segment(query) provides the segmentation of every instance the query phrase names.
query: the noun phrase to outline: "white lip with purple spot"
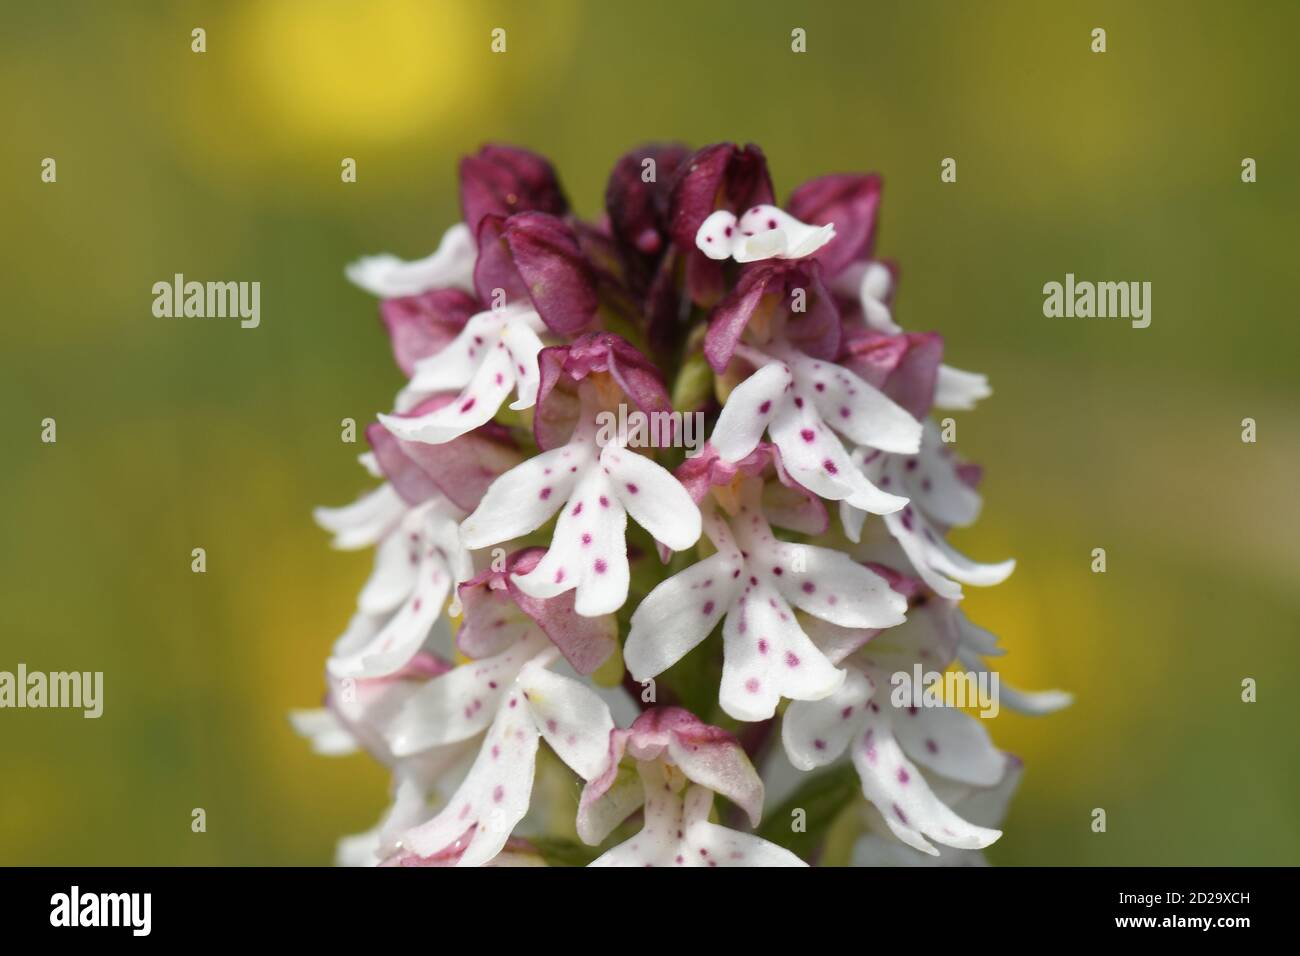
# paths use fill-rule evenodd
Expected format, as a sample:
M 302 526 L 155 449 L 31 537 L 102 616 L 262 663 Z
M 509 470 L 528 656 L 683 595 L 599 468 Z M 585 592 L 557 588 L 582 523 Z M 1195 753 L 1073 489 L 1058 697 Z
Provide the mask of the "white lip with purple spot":
M 810 225 L 802 222 L 775 206 L 761 205 L 751 208 L 738 218 L 728 210 L 717 210 L 704 220 L 696 234 L 696 247 L 710 258 L 717 260 L 732 258 L 741 263 L 775 258 L 784 259 L 799 259 L 810 256 L 835 237 L 834 224 Z

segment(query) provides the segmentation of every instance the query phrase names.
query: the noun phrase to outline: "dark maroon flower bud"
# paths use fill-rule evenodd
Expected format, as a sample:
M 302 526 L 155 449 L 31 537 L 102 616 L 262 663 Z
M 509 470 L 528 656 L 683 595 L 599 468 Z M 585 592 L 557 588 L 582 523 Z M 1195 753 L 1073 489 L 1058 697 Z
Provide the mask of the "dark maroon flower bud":
M 834 174 L 813 179 L 796 189 L 786 205 L 786 211 L 803 222 L 815 225 L 834 224 L 836 237 L 813 255 L 821 262 L 828 278 L 835 275 L 852 262 L 868 258 L 874 242 L 876 215 L 880 200 L 882 182 L 878 175 Z
M 595 275 L 584 255 L 572 227 L 557 217 L 539 212 L 525 212 L 503 219 L 491 215 L 483 217 L 478 234 L 479 250 L 474 279 L 480 298 L 492 308 L 498 305 L 497 288 L 505 294 L 505 304 L 530 303 L 551 331 L 563 335 L 576 334 L 589 324 L 598 306 Z
M 464 220 L 476 235 L 482 218 L 488 214 L 505 218 L 520 212 L 537 211 L 559 216 L 567 212 L 568 205 L 553 168 L 549 162 L 537 154 L 518 148 L 490 144 L 482 147 L 478 153 L 461 159 L 459 168 L 461 205 Z
M 680 287 L 681 264 L 682 254 L 672 248 L 661 260 L 644 296 L 643 309 L 648 345 L 659 356 L 675 354 L 680 339 L 686 330 L 686 321 L 689 317 L 689 304 L 684 301 Z
M 614 239 L 606 232 L 594 226 L 575 220 L 570 222 L 584 257 L 592 269 L 595 279 L 599 307 L 607 313 L 633 325 L 638 325 L 643 321 L 642 312 L 637 300 L 627 286 L 625 264 Z
M 685 262 L 685 283 L 686 293 L 690 301 L 706 308 L 716 305 L 722 298 L 726 292 L 727 281 L 723 262 L 712 259 L 696 248 L 692 248 L 682 252 Z
M 383 300 L 380 305 L 380 317 L 389 335 L 396 363 L 409 378 L 417 361 L 439 351 L 452 341 L 471 316 L 483 310 L 473 295 L 457 288 L 441 288 L 416 295 Z
M 773 190 L 764 155 L 757 146 L 751 144 L 741 148 L 729 142 L 703 148 L 681 163 L 671 189 L 669 205 L 669 232 L 674 242 L 686 257 L 686 284 L 691 300 L 703 305 L 714 305 L 725 291 L 722 262 L 710 259 L 696 248 L 695 237 L 703 221 L 716 210 L 725 209 L 739 215 L 756 205 L 774 203 Z
M 739 215 L 756 205 L 773 203 L 773 190 L 764 155 L 753 143 L 742 148 L 732 144 L 724 143 L 705 147 L 694 154 L 680 167 L 670 195 L 671 233 L 674 241 L 682 248 L 694 249 L 696 233 L 706 218 L 718 209 L 726 209 Z
M 645 144 L 624 154 L 614 166 L 606 188 L 605 201 L 612 236 L 626 251 L 645 257 L 656 257 L 663 251 L 668 240 L 669 202 L 674 173 L 690 154 L 690 150 L 682 144 Z M 645 178 L 653 173 L 651 182 Z
M 834 360 L 839 351 L 842 331 L 839 311 L 831 295 L 822 282 L 820 265 L 816 261 L 794 260 L 764 260 L 746 268 L 733 291 L 713 310 L 704 343 L 704 352 L 712 368 L 720 374 L 725 370 L 745 329 L 754 318 L 760 317 L 770 323 L 784 322 L 784 339 L 812 357 Z

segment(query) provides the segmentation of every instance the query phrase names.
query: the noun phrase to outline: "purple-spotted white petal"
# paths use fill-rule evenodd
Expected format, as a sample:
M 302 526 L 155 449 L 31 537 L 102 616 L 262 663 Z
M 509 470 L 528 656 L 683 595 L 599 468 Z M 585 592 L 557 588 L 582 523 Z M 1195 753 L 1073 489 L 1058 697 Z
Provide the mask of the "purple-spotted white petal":
M 590 865 L 594 867 L 628 866 L 632 867 L 807 866 L 804 862 L 788 850 L 755 836 L 726 828 L 708 821 L 714 795 L 704 787 L 691 786 L 682 794 L 672 789 L 662 768 L 657 764 L 638 765 L 645 794 L 643 827 L 637 835 L 607 851 Z
M 744 810 L 754 826 L 760 821 L 764 786 L 738 741 L 727 732 L 707 724 L 682 708 L 660 707 L 646 711 L 626 730 L 613 730 L 598 774 L 589 777 L 580 801 L 577 826 L 580 836 L 590 844 L 601 843 L 618 824 L 641 808 L 644 822 L 640 833 L 594 860 L 592 866 L 729 866 L 804 865 L 794 854 L 756 837 L 711 824 L 708 819 L 716 792 Z
M 623 657 L 635 680 L 644 681 L 664 671 L 704 639 L 721 618 L 723 622 L 724 666 L 718 701 L 726 712 L 739 720 L 761 720 L 772 716 L 781 697 L 816 701 L 834 692 L 844 677 L 808 637 L 795 616 L 794 606 L 817 619 L 852 627 L 887 627 L 902 621 L 906 601 L 879 576 L 839 552 L 817 546 L 785 543 L 776 538 L 762 513 L 759 480 L 748 479 L 737 514 L 730 522 L 709 509 L 705 528 L 719 553 L 657 585 L 633 614 Z
M 536 400 L 538 378 L 537 357 L 543 346 L 537 333 L 544 327 L 535 311 L 522 307 L 508 307 L 495 312 L 480 313 L 468 322 L 463 332 L 446 349 L 417 363 L 413 378 L 401 398 L 399 407 L 411 407 L 432 392 L 460 388 L 456 399 L 430 413 L 412 418 L 380 414 L 382 424 L 399 439 L 436 444 L 446 443 L 490 421 L 513 390 L 519 397 L 512 407 L 530 407 Z
M 835 237 L 834 224 L 812 225 L 802 222 L 775 206 L 763 204 L 748 209 L 739 218 L 728 210 L 718 210 L 708 216 L 700 226 L 695 237 L 696 248 L 711 259 L 720 260 L 731 258 L 743 263 L 773 258 L 798 259 L 811 256 Z
M 470 573 L 469 557 L 460 546 L 455 508 L 446 503 L 435 500 L 411 510 L 378 549 L 375 569 L 358 602 L 363 615 L 390 615 L 370 633 L 341 640 L 327 664 L 330 673 L 338 677 L 382 677 L 400 670 L 416 654 L 439 619 L 452 587 Z
M 691 546 L 700 537 L 700 511 L 677 479 L 655 462 L 615 443 L 597 449 L 595 419 L 589 417 L 565 446 L 547 451 L 504 474 L 490 487 L 478 509 L 463 522 L 461 533 L 465 546 L 476 550 L 534 531 L 558 512 L 559 516 L 547 553 L 534 568 L 511 579 L 524 594 L 544 600 L 574 589 L 576 609 L 581 616 L 608 615 L 622 606 L 628 594 L 629 570 L 625 535 L 628 514 L 670 548 L 680 550 Z
M 750 350 L 744 353 L 761 367 L 731 392 L 709 442 L 723 457 L 736 461 L 752 452 L 765 430 L 780 451 L 782 465 L 795 481 L 824 498 L 848 502 L 860 510 L 883 514 L 899 511 L 908 501 L 874 486 L 860 467 L 855 467 L 836 431 L 856 443 L 883 450 L 913 453 L 919 450 L 923 427 L 904 410 L 844 367 L 809 357 L 792 349 L 783 349 L 780 360 L 763 361 L 761 355 Z
M 544 738 L 576 773 L 594 773 L 613 724 L 607 707 L 594 692 L 579 682 L 545 670 L 558 652 L 549 648 L 527 663 L 500 696 L 480 751 L 465 780 L 436 816 L 405 834 L 401 841 L 403 849 L 421 858 L 452 851 L 457 866 L 482 866 L 499 853 L 529 808 L 539 739 Z
M 975 825 L 961 818 L 936 796 L 919 771 L 899 746 L 885 708 L 867 706 L 860 734 L 850 748 L 851 758 L 861 780 L 864 794 L 880 813 L 889 829 L 899 840 L 924 853 L 936 856 L 938 852 L 930 841 L 961 849 L 983 849 L 1001 837 L 1001 831 Z

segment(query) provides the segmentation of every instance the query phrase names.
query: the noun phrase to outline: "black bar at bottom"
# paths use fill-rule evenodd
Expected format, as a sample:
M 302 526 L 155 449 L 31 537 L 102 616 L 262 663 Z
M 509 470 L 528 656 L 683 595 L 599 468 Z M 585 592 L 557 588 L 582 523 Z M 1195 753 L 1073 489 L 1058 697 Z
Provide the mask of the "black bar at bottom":
M 8 939 L 77 933 L 82 944 L 102 939 L 225 942 L 246 942 L 269 930 L 292 943 L 369 944 L 405 938 L 448 941 L 447 933 L 496 934 L 547 941 L 611 939 L 601 933 L 667 932 L 698 945 L 701 933 L 732 945 L 739 939 L 772 931 L 814 947 L 842 934 L 874 942 L 883 936 L 938 940 L 951 930 L 954 939 L 1019 940 L 1034 946 L 1028 932 L 1051 934 L 1038 942 L 1102 934 L 1146 938 L 1199 936 L 1228 943 L 1237 934 L 1285 927 L 1294 916 L 1296 870 L 1284 868 L 1066 868 L 729 870 L 660 871 L 496 869 L 450 871 L 433 869 L 378 870 L 214 868 L 154 869 L 102 868 L 13 868 L 0 870 L 0 923 Z

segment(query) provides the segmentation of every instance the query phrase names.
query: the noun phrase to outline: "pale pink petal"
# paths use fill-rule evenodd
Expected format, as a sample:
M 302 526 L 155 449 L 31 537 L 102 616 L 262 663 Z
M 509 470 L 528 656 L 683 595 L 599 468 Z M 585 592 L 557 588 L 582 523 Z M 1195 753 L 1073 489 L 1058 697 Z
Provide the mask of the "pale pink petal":
M 578 674 L 591 674 L 614 652 L 617 645 L 618 625 L 613 615 L 583 616 L 576 611 L 576 594 L 571 590 L 547 599 L 539 599 L 525 593 L 510 579 L 507 586 L 515 604 L 524 611 L 547 636 Z
M 606 750 L 600 773 L 588 781 L 581 794 L 575 828 L 580 838 L 590 845 L 598 845 L 620 824 L 644 803 L 644 789 L 634 760 L 623 760 L 630 731 L 615 729 L 609 733 Z
M 693 782 L 725 797 L 746 812 L 753 826 L 757 826 L 761 819 L 765 786 L 743 748 L 733 735 L 717 727 L 705 723 L 693 714 L 680 708 L 658 708 L 638 718 L 638 724 L 653 714 L 668 732 L 667 757 Z
M 587 844 L 595 846 L 603 842 L 615 828 L 643 806 L 646 791 L 634 766 L 619 765 L 607 786 L 590 800 L 585 789 L 579 808 L 576 825 L 578 835 Z
M 764 486 L 762 496 L 762 511 L 772 525 L 802 534 L 817 535 L 826 531 L 828 524 L 827 512 L 820 498 L 801 488 L 791 487 L 778 482 L 767 482 Z
M 705 722 L 683 707 L 659 706 L 645 711 L 633 723 L 625 735 L 627 754 L 640 762 L 666 759 L 690 780 L 726 797 L 746 812 L 755 826 L 760 822 L 764 790 L 763 784 L 739 741 L 729 732 Z M 610 760 L 617 752 L 617 744 L 611 739 Z M 599 785 L 609 781 L 607 772 Z
M 541 633 L 541 629 L 535 621 L 521 610 L 511 596 L 504 582 L 498 579 L 495 573 L 488 571 L 464 584 L 459 589 L 464 619 L 456 634 L 456 647 L 466 656 L 475 660 L 497 655 L 524 638 Z

